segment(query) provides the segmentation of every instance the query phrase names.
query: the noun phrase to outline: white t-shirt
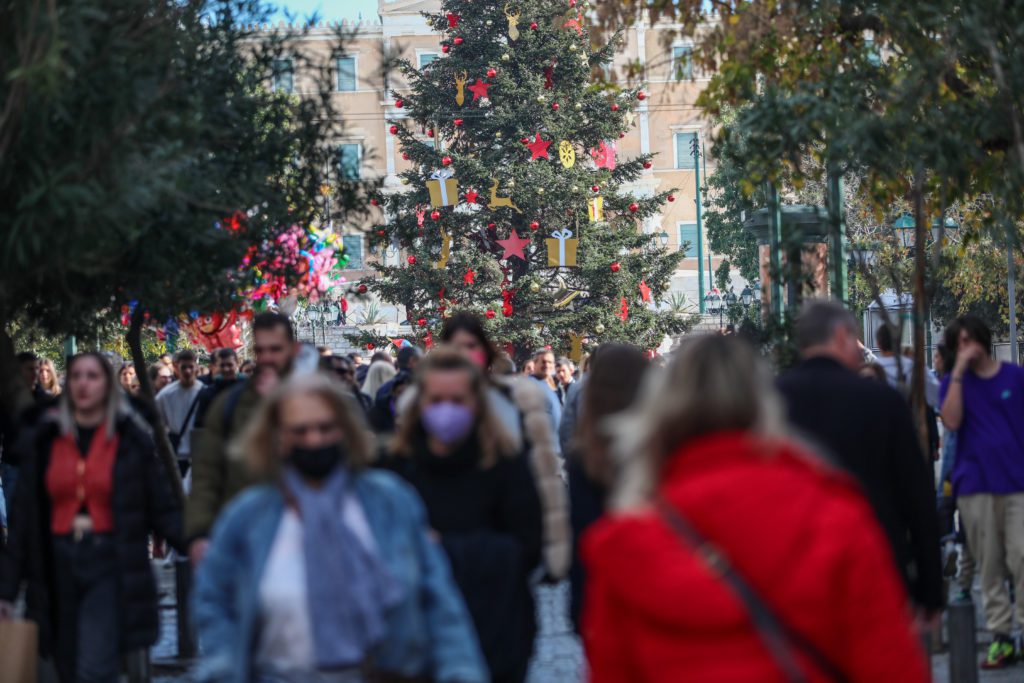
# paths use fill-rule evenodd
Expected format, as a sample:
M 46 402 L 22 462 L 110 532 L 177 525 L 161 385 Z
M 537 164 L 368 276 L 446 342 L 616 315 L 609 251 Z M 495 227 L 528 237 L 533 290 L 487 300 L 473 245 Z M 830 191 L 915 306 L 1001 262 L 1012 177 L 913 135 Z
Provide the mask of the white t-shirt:
M 260 630 L 257 668 L 281 672 L 314 671 L 316 667 L 311 620 L 308 601 L 304 547 L 304 530 L 301 518 L 293 508 L 286 508 L 276 533 L 259 586 Z M 364 546 L 376 553 L 376 544 L 362 507 L 355 496 L 346 496 L 341 512 L 344 521 Z
M 191 443 L 190 438 L 196 417 L 196 410 L 193 410 L 187 424 L 181 429 L 190 409 L 205 385 L 197 380 L 190 388 L 184 388 L 178 380 L 170 384 L 160 391 L 156 398 L 157 407 L 164 422 L 169 432 L 176 432 L 180 430 L 181 438 L 177 454 L 180 459 L 184 459 L 191 455 Z
M 895 388 L 900 389 L 900 375 L 902 370 L 903 385 L 909 387 L 913 375 L 914 359 L 906 357 L 900 357 L 898 366 L 896 356 L 885 356 L 879 355 L 875 361 L 885 370 L 889 384 Z M 934 409 L 938 409 L 939 384 L 934 374 L 930 370 L 926 369 L 924 374 L 925 378 L 925 396 L 927 404 Z

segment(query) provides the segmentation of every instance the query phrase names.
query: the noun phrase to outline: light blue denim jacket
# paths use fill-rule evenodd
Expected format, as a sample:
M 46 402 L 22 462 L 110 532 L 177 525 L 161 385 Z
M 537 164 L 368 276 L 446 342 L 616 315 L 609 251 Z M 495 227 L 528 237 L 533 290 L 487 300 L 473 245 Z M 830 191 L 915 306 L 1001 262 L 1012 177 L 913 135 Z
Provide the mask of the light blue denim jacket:
M 362 506 L 385 566 L 405 588 L 404 600 L 388 614 L 389 635 L 372 657 L 379 670 L 410 677 L 423 675 L 441 683 L 488 683 L 489 676 L 468 611 L 454 582 L 444 550 L 427 536 L 427 522 L 422 502 L 412 488 L 391 473 L 371 469 L 353 477 L 353 488 Z M 221 683 L 247 683 L 252 679 L 252 665 L 259 639 L 259 584 L 286 504 L 279 488 L 264 484 L 242 493 L 225 509 L 213 530 L 210 545 L 196 573 L 193 610 L 203 657 L 196 672 L 199 680 Z

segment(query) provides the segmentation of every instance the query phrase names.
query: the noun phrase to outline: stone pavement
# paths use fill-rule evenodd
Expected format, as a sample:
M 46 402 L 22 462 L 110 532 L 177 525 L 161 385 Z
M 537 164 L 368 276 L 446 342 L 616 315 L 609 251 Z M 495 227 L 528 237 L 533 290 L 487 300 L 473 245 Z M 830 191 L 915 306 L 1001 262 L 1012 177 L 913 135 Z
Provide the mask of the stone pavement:
M 573 631 L 568 615 L 569 585 L 564 582 L 555 586 L 540 586 L 536 589 L 539 631 L 534 658 L 530 667 L 527 683 L 585 683 L 585 667 L 580 641 Z M 158 567 L 161 591 L 161 614 L 162 620 L 161 639 L 152 651 L 155 683 L 185 683 L 195 680 L 189 673 L 189 663 L 175 659 L 176 622 L 173 607 L 173 570 Z M 979 679 L 982 683 L 1007 683 L 1024 681 L 1024 664 L 997 672 L 981 672 Z M 932 656 L 934 683 L 958 683 L 948 678 L 948 655 L 943 653 Z M 978 654 L 979 661 L 988 642 L 988 635 L 979 631 Z M 975 594 L 975 603 L 980 604 L 980 596 Z M 978 624 L 984 623 L 979 613 Z

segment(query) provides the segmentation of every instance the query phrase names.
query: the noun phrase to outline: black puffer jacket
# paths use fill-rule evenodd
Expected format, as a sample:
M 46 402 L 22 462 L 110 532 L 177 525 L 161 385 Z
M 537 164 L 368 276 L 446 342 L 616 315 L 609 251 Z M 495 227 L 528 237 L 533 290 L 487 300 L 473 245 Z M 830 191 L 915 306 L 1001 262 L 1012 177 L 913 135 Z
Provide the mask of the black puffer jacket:
M 119 608 L 120 647 L 123 652 L 149 646 L 156 642 L 159 628 L 156 585 L 148 555 L 148 533 L 154 530 L 182 553 L 182 508 L 172 493 L 163 468 L 157 457 L 153 440 L 142 419 L 133 414 L 119 417 L 116 426 L 120 439 L 114 467 L 112 506 L 120 588 Z M 48 414 L 32 429 L 20 435 L 18 446 L 22 456 L 21 472 L 12 507 L 9 544 L 0 556 L 0 600 L 11 601 L 16 597 L 21 580 L 27 584 L 27 617 L 39 624 L 41 654 L 55 653 L 59 663 L 74 654 L 74 642 L 68 642 L 69 630 L 60 627 L 77 623 L 74 605 L 55 604 L 56 585 L 50 528 L 52 504 L 44 482 L 53 443 L 59 432 L 54 416 Z

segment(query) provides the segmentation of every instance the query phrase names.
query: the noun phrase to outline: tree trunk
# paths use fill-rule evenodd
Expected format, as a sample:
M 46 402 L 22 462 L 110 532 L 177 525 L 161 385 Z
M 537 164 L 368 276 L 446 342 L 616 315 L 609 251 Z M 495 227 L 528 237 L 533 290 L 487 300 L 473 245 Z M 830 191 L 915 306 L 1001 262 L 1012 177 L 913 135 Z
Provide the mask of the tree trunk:
M 915 175 L 913 191 L 915 220 L 914 269 L 913 289 L 914 309 L 913 321 L 914 359 L 911 381 L 911 403 L 919 438 L 926 460 L 931 461 L 933 456 L 929 451 L 929 432 L 927 422 L 927 405 L 925 393 L 925 373 L 927 369 L 925 359 L 925 325 L 929 317 L 929 308 L 925 280 L 927 260 L 926 245 L 928 230 L 923 205 L 923 170 L 919 169 Z
M 142 305 L 136 305 L 126 337 L 126 341 L 130 349 L 141 389 L 139 397 L 154 415 L 159 415 L 156 406 L 154 393 L 141 343 L 141 334 L 144 317 Z M 166 426 L 158 418 L 153 425 L 153 434 L 159 456 L 171 485 L 172 490 L 184 506 L 185 494 L 176 458 L 167 435 Z

